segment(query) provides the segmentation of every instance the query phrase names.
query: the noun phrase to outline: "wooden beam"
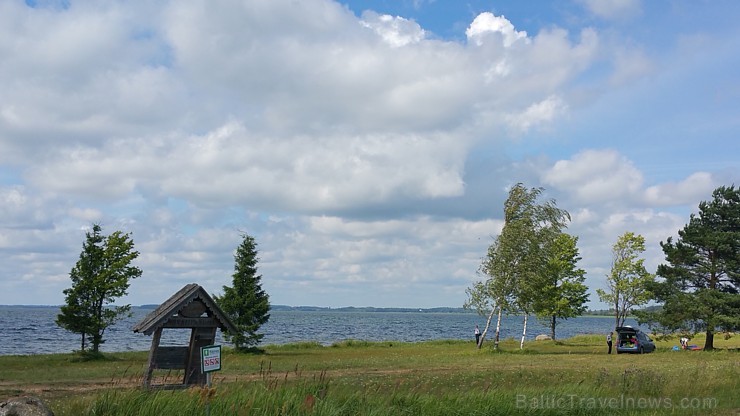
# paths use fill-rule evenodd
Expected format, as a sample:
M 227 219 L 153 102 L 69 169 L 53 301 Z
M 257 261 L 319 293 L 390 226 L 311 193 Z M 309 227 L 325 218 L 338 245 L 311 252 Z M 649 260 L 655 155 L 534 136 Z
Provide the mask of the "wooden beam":
M 215 328 L 219 327 L 218 322 L 214 319 L 210 317 L 199 317 L 195 318 L 183 317 L 179 317 L 175 316 L 170 318 L 166 321 L 162 327 L 167 328 Z
M 156 352 L 155 363 L 155 368 L 160 369 L 185 369 L 189 348 L 186 346 L 176 346 L 162 347 L 160 346 Z

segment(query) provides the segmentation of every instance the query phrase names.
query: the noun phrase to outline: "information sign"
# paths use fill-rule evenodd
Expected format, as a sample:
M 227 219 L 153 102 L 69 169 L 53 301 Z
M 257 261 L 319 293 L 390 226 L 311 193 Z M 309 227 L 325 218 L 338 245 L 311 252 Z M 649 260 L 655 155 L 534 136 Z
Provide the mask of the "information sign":
M 221 345 L 212 345 L 210 346 L 206 346 L 201 348 L 201 369 L 203 373 L 208 373 L 221 370 Z

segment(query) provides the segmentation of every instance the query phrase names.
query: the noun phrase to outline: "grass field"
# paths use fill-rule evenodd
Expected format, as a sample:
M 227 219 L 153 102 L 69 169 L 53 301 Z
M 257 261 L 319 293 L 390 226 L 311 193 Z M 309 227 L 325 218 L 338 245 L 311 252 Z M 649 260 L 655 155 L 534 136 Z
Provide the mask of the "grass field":
M 213 388 L 146 391 L 139 388 L 147 357 L 145 352 L 110 354 L 106 360 L 85 361 L 72 354 L 0 357 L 0 399 L 26 394 L 38 395 L 48 403 L 57 416 L 72 415 L 193 415 L 209 413 L 213 415 L 526 415 L 624 415 L 701 414 L 737 416 L 740 412 L 740 337 L 715 340 L 718 351 L 710 352 L 671 351 L 675 341 L 658 342 L 656 353 L 641 355 L 606 355 L 603 336 L 577 336 L 557 343 L 552 341 L 530 342 L 520 351 L 515 340 L 505 340 L 496 352 L 489 345 L 478 351 L 473 342 L 445 341 L 414 343 L 347 341 L 326 347 L 313 343 L 264 347 L 264 354 L 239 354 L 224 349 L 222 372 L 214 373 Z M 160 381 L 178 382 L 179 374 L 159 372 Z M 697 338 L 691 341 L 702 346 L 704 341 Z

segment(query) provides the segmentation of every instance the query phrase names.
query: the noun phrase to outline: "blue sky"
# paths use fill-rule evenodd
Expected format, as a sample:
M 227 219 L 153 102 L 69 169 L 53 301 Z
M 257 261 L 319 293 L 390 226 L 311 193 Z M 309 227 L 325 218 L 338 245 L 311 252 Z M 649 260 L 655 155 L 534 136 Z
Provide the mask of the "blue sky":
M 461 306 L 489 244 L 502 227 L 502 205 L 509 187 L 518 182 L 544 190 L 574 217 L 567 231 L 577 236 L 593 308 L 603 308 L 594 291 L 605 286 L 614 241 L 627 230 L 646 237 L 645 263 L 653 271 L 663 260 L 658 243 L 675 234 L 717 186 L 740 183 L 740 70 L 740 3 L 733 1 L 564 0 L 560 1 L 375 1 L 283 0 L 162 2 L 50 1 L 0 3 L 0 265 L 0 304 L 60 304 L 87 229 L 98 222 L 106 232 L 130 232 L 141 255 L 137 262 L 143 271 L 123 301 L 135 304 L 159 303 L 187 283 L 196 282 L 215 294 L 230 281 L 234 251 L 246 231 L 259 243 L 263 284 L 273 303 L 293 305 L 407 307 Z

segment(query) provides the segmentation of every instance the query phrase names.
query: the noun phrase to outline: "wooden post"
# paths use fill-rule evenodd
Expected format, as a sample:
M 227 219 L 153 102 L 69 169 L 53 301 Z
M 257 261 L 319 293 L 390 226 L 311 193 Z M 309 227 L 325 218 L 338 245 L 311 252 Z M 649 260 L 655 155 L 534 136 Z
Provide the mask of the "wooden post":
M 155 361 L 156 353 L 160 342 L 162 331 L 162 327 L 156 329 L 153 335 L 152 343 L 150 349 L 147 372 L 143 382 L 143 386 L 148 389 L 151 385 L 151 380 L 154 368 L 156 367 L 156 359 Z
M 201 372 L 200 363 L 201 358 L 200 353 L 201 348 L 213 344 L 215 340 L 215 336 L 217 328 L 212 327 L 210 328 L 192 328 L 191 337 L 189 345 L 188 362 L 186 366 L 186 371 L 184 377 L 184 384 L 188 385 L 197 384 L 203 386 L 206 382 L 206 376 Z

